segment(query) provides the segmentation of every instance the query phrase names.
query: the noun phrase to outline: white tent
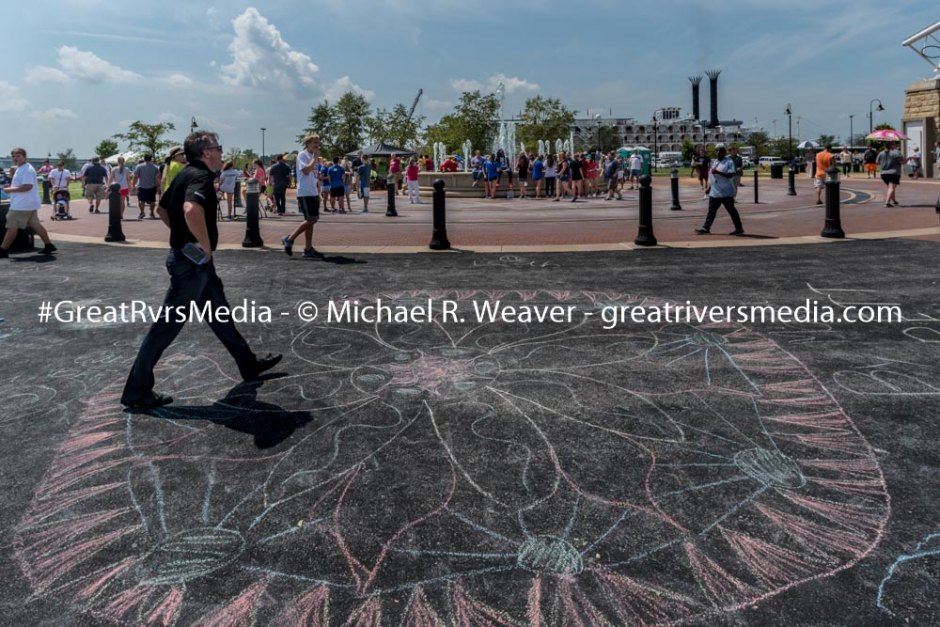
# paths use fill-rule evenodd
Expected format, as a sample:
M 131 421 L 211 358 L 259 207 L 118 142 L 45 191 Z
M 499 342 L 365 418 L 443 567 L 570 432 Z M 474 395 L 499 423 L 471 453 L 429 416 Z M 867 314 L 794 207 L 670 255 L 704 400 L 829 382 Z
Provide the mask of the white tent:
M 122 153 L 118 153 L 104 159 L 105 163 L 109 165 L 117 165 L 119 156 L 124 158 L 126 164 L 131 165 L 135 164 L 141 160 L 143 155 L 141 153 L 134 151 L 127 151 Z

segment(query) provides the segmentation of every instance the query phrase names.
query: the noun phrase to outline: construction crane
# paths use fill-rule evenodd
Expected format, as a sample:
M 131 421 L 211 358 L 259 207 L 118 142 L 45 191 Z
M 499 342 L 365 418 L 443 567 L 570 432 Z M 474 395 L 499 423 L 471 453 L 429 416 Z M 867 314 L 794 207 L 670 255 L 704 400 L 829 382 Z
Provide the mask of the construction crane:
M 423 89 L 419 88 L 419 89 L 409 111 L 406 123 L 410 122 L 415 111 L 419 101 L 423 93 Z

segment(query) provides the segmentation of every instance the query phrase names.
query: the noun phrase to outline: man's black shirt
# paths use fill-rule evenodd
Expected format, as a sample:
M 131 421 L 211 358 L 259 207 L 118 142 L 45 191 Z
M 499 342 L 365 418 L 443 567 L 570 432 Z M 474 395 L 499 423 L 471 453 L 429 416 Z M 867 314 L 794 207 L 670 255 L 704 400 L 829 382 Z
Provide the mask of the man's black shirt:
M 95 164 L 86 169 L 84 176 L 85 184 L 105 184 L 108 174 L 108 170 L 99 164 Z
M 218 241 L 217 216 L 218 201 L 214 183 L 215 175 L 202 161 L 192 161 L 174 178 L 170 186 L 160 199 L 160 206 L 168 211 L 171 231 L 170 238 L 170 246 L 175 249 L 182 249 L 186 243 L 198 241 L 186 224 L 183 206 L 185 202 L 195 202 L 204 208 L 206 227 L 211 249 L 215 251 Z
M 290 166 L 281 161 L 270 167 L 270 176 L 272 181 L 272 185 L 276 188 L 287 188 L 290 182 L 291 170 Z

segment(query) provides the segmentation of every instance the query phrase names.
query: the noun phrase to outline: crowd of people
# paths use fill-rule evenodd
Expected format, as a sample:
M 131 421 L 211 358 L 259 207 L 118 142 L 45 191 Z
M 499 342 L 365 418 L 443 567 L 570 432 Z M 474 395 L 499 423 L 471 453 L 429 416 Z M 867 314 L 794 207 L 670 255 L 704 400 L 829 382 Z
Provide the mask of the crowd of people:
M 305 216 L 304 224 L 281 241 L 289 255 L 295 238 L 305 235 L 305 256 L 319 256 L 312 245 L 312 230 L 321 213 L 352 214 L 354 201 L 362 203 L 361 213 L 367 213 L 371 191 L 384 190 L 390 185 L 414 204 L 422 204 L 418 174 L 435 170 L 435 162 L 426 155 L 365 156 L 361 151 L 354 158 L 321 155 L 318 135 L 307 135 L 303 148 L 292 164 L 289 155 L 277 155 L 266 164 L 259 158 L 239 169 L 233 160 L 226 160 L 215 173 L 214 189 L 219 199 L 219 220 L 237 220 L 236 197 L 240 184 L 242 195 L 257 191 L 266 211 L 284 216 L 288 188 L 297 187 L 298 211 Z M 468 162 L 473 187 L 483 186 L 484 199 L 546 199 L 574 202 L 585 198 L 623 199 L 622 191 L 637 189 L 646 164 L 638 149 L 630 153 L 593 151 L 542 155 L 524 151 L 513 157 L 500 150 L 484 155 L 478 149 Z M 158 219 L 157 203 L 188 163 L 183 146 L 174 146 L 158 166 L 150 153 L 133 169 L 120 156 L 113 167 L 97 156 L 90 159 L 74 174 L 60 161 L 54 167 L 47 159 L 37 171 L 28 162 L 22 149 L 15 150 L 12 180 L 0 169 L 0 184 L 7 193 L 17 194 L 30 176 L 37 178 L 35 193 L 38 199 L 38 180 L 46 180 L 54 198 L 54 216 L 69 212 L 69 184 L 79 180 L 89 213 L 101 213 L 100 205 L 111 185 L 118 185 L 122 219 L 126 207 L 133 207 L 131 198 L 136 194 L 140 218 Z M 897 190 L 905 170 L 912 179 L 923 176 L 923 161 L 917 147 L 905 158 L 891 141 L 880 152 L 871 146 L 863 153 L 846 149 L 835 155 L 830 144 L 811 158 L 817 204 L 822 204 L 825 171 L 839 166 L 846 177 L 861 163 L 868 178 L 881 178 L 887 187 L 885 206 L 898 206 Z M 744 233 L 733 204 L 745 165 L 735 146 L 718 145 L 715 159 L 698 150 L 692 162 L 692 175 L 697 177 L 710 208 L 704 225 L 697 232 L 708 233 L 718 207 L 725 206 L 735 225 L 734 235 Z M 439 172 L 455 172 L 461 169 L 462 158 L 451 154 L 436 167 Z M 43 228 L 26 216 L 27 223 L 46 242 L 46 253 L 55 250 Z M 24 197 L 20 191 L 10 213 L 20 210 Z M 0 256 L 8 255 L 9 244 L 4 238 Z M 940 141 L 935 148 L 940 162 Z M 18 215 L 8 225 L 18 224 Z

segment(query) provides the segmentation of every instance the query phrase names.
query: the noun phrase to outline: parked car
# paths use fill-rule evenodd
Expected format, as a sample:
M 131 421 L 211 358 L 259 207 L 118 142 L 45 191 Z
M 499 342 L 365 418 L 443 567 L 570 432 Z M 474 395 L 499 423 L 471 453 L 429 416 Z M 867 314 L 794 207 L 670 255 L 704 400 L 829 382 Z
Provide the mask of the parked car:
M 761 169 L 765 169 L 773 165 L 785 165 L 785 160 L 778 156 L 763 156 L 759 158 L 759 166 Z

